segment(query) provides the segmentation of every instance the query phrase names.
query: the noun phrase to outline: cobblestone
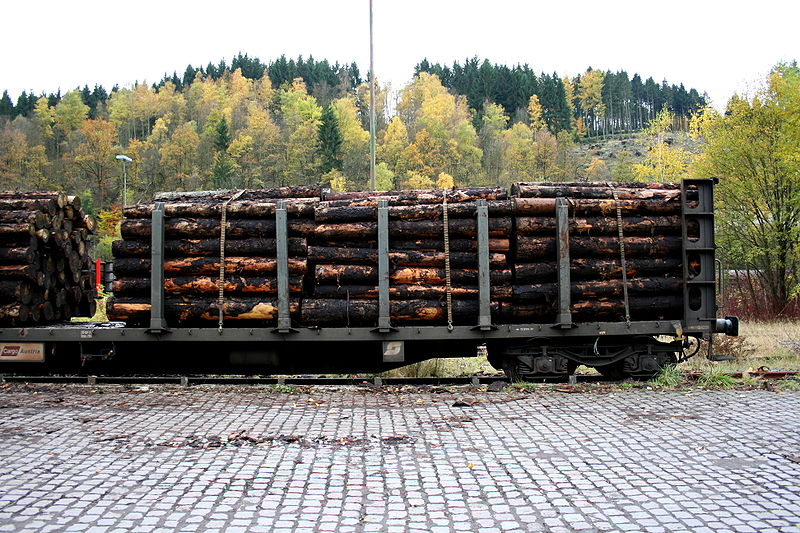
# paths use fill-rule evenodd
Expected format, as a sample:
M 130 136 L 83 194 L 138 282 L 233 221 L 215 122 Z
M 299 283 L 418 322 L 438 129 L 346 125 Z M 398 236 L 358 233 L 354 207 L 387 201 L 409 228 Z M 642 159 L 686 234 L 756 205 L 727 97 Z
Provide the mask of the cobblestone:
M 261 388 L 34 387 L 12 385 L 0 390 L 0 531 L 176 531 L 459 531 L 800 531 L 800 393 L 755 391 L 619 392 L 605 394 L 497 393 L 357 389 L 309 389 L 292 395 Z M 455 398 L 469 398 L 468 406 L 454 407 Z

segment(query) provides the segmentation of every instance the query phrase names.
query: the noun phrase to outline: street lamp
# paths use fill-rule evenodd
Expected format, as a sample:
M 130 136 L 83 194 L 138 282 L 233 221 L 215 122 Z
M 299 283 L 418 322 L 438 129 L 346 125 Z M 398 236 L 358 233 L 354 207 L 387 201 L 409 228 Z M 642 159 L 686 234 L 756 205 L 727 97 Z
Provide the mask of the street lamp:
M 114 157 L 122 162 L 123 174 L 123 207 L 126 207 L 127 177 L 126 172 L 126 163 L 132 162 L 132 159 L 125 155 L 120 154 Z

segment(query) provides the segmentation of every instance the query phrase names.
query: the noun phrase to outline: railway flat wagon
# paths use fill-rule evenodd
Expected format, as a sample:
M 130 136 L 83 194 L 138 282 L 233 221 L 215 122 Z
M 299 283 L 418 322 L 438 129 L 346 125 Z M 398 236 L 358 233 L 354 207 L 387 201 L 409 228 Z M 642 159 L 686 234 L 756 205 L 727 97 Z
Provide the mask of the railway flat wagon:
M 441 190 L 334 193 L 312 186 L 257 190 L 159 193 L 153 201 L 125 207 L 120 240 L 114 243 L 112 294 L 105 303 L 108 322 L 80 322 L 65 316 L 36 321 L 13 313 L 0 317 L 0 372 L 40 372 L 240 373 L 257 374 L 375 372 L 432 358 L 475 356 L 484 346 L 490 363 L 514 380 L 567 377 L 580 365 L 594 367 L 609 378 L 651 377 L 665 365 L 681 362 L 714 333 L 738 334 L 736 317 L 719 317 L 717 303 L 719 264 L 715 256 L 713 179 L 687 179 L 680 183 L 516 183 L 510 188 L 478 187 Z M 39 291 L 29 274 L 12 277 L 1 288 L 11 310 L 20 294 Z M 85 280 L 89 263 L 75 260 L 76 279 Z M 13 253 L 20 257 L 34 257 L 20 243 Z M 14 261 L 0 248 L 0 266 Z M 36 242 L 33 232 L 23 242 Z M 83 305 L 84 316 L 94 307 Z

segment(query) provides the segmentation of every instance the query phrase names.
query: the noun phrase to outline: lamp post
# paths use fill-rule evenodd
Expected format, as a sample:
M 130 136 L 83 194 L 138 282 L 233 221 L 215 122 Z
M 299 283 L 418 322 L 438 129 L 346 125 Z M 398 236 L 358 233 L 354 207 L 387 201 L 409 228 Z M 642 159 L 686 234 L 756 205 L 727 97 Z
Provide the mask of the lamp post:
M 375 90 L 374 59 L 373 48 L 373 1 L 369 0 L 369 27 L 370 49 L 370 175 L 370 186 L 373 191 L 376 189 L 376 177 L 375 172 L 376 154 L 375 139 L 376 131 L 375 97 L 376 99 Z
M 126 207 L 127 180 L 126 169 L 126 163 L 132 162 L 132 159 L 125 155 L 120 154 L 116 155 L 116 159 L 122 161 L 123 175 L 123 208 Z

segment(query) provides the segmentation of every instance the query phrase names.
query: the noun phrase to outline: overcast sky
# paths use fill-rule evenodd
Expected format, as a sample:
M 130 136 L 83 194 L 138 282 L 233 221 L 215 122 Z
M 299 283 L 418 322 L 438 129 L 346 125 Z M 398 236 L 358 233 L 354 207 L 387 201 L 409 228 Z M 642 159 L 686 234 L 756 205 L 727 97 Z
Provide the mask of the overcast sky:
M 535 70 L 574 75 L 589 67 L 633 72 L 707 92 L 718 107 L 734 93 L 751 91 L 777 61 L 800 59 L 799 5 L 798 0 L 746 2 L 724 1 L 570 1 L 374 0 L 376 75 L 399 89 L 411 78 L 414 65 L 423 58 L 446 63 L 475 56 L 502 64 L 528 63 Z M 141 0 L 134 2 L 45 2 L 2 2 L 0 89 L 7 89 L 14 100 L 23 89 L 37 92 L 66 91 L 82 85 L 127 86 L 137 81 L 157 82 L 165 72 L 182 74 L 187 64 L 198 66 L 230 58 L 240 51 L 267 62 L 283 54 L 344 62 L 356 61 L 364 74 L 369 64 L 368 0 L 223 1 Z

